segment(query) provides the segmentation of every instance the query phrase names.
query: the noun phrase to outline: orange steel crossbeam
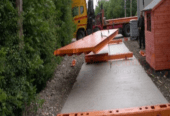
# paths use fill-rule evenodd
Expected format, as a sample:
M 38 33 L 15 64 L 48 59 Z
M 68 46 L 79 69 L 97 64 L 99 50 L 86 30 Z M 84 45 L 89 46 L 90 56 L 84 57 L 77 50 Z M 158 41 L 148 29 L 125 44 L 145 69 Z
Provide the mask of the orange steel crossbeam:
M 109 110 L 101 111 L 85 112 L 74 113 L 64 114 L 59 114 L 56 116 L 170 116 L 170 104 L 162 104 L 164 105 L 149 106 L 134 108 L 125 109 L 115 110 Z
M 109 44 L 118 44 L 124 41 L 121 39 L 116 39 L 118 40 L 113 40 L 108 43 Z
M 79 54 L 83 53 L 87 54 L 91 52 L 96 53 L 97 53 L 111 41 L 118 33 L 118 29 L 113 29 L 109 30 L 105 30 L 99 31 L 88 36 L 84 37 L 84 38 L 77 41 L 66 46 L 61 48 L 54 51 L 54 55 L 56 56 L 60 55 L 61 56 L 69 55 L 70 56 L 74 54 Z
M 133 53 L 131 52 L 127 53 L 121 54 L 112 55 L 108 55 L 108 53 L 102 54 L 87 55 L 86 54 L 85 59 L 86 63 L 90 63 L 101 62 L 105 62 L 110 60 L 125 59 L 133 57 Z
M 129 23 L 131 19 L 132 21 L 132 19 L 137 20 L 139 18 L 136 17 L 125 17 L 125 18 L 111 19 L 105 21 L 109 24 L 120 24 Z

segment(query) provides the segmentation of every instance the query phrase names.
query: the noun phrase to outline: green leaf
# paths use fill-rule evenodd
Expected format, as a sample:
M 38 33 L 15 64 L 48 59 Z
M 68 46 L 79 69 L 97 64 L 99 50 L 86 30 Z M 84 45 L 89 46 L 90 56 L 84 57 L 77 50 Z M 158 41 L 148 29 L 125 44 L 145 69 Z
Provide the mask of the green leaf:
M 1 89 L 0 90 L 0 102 L 4 102 L 7 98 L 7 96 L 5 92 Z

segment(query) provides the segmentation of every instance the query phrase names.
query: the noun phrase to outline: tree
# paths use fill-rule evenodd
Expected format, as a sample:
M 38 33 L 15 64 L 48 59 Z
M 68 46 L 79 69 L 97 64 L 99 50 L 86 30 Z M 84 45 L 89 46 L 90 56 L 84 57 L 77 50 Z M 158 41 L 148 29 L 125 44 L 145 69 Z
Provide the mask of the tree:
M 108 19 L 119 18 L 124 17 L 124 0 L 112 0 L 108 1 L 102 0 L 103 1 L 99 1 L 98 5 L 95 10 L 95 14 L 98 14 L 100 11 L 100 5 L 103 4 L 103 6 L 105 14 L 106 19 Z M 133 8 L 132 7 L 133 14 L 131 15 L 135 16 L 136 15 L 137 7 L 137 0 L 132 0 Z M 127 0 L 126 9 L 127 7 L 127 17 L 131 16 L 130 15 L 130 0 Z

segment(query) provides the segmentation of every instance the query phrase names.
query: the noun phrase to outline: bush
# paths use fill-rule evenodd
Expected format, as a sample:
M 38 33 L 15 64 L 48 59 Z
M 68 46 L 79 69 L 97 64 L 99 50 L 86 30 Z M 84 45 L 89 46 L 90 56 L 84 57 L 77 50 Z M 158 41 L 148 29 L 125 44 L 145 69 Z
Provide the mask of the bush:
M 18 36 L 18 21 L 19 19 L 16 8 L 15 0 L 4 0 L 0 2 L 0 64 L 0 116 L 20 116 L 24 110 L 26 106 L 36 99 L 36 93 L 40 91 L 44 88 L 46 83 L 52 76 L 55 69 L 57 65 L 61 60 L 60 56 L 56 58 L 53 54 L 55 49 L 67 44 L 70 43 L 74 30 L 73 25 L 71 14 L 71 0 L 23 0 L 23 12 L 22 16 L 23 22 L 23 38 L 24 42 L 23 44 L 23 48 L 20 47 L 20 39 Z

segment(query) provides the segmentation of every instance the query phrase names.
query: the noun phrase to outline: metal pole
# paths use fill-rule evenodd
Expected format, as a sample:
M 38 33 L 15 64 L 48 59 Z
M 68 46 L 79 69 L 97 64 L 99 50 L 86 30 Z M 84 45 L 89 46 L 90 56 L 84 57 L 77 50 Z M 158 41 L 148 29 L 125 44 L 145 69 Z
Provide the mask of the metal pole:
M 132 16 L 132 0 L 130 0 L 130 8 L 131 12 L 130 10 L 130 16 Z
M 133 0 L 132 1 L 132 17 L 133 15 Z
M 125 12 L 125 18 L 126 16 L 126 0 L 124 0 L 124 4 Z

